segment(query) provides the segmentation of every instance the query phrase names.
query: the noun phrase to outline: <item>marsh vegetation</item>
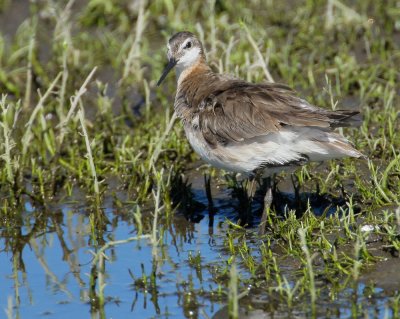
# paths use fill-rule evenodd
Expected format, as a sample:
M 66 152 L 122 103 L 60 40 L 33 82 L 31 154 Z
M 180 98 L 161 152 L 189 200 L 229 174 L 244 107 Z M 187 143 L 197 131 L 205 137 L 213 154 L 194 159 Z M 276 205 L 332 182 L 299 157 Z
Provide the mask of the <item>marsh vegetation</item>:
M 400 2 L 396 0 L 379 1 L 323 0 L 252 0 L 242 1 L 120 0 L 50 1 L 0 0 L 0 253 L 1 275 L 0 316 L 10 318 L 132 317 L 153 318 L 277 318 L 400 318 L 400 118 Z M 204 165 L 192 151 L 173 112 L 175 79 L 170 75 L 160 89 L 155 86 L 165 64 L 166 39 L 180 29 L 197 33 L 207 50 L 207 58 L 213 68 L 255 82 L 271 80 L 288 84 L 315 105 L 327 108 L 360 109 L 364 117 L 362 127 L 341 130 L 369 160 L 349 159 L 305 166 L 293 177 L 283 174 L 278 177 L 273 208 L 268 215 L 265 235 L 259 237 L 257 230 L 261 211 L 261 196 L 249 217 L 244 194 L 245 181 L 240 177 Z

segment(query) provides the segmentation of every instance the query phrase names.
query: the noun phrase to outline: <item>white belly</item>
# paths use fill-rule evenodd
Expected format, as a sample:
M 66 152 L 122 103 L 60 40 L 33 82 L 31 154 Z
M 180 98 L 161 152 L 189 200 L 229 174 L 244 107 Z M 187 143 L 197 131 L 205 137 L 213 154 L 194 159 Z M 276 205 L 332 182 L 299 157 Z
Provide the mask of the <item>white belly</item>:
M 341 146 L 341 144 L 346 146 L 349 145 L 346 139 L 336 133 L 328 132 L 313 128 L 300 128 L 285 130 L 276 133 L 272 133 L 235 143 L 231 143 L 225 146 L 219 145 L 214 148 L 210 147 L 199 130 L 185 127 L 186 135 L 192 147 L 200 156 L 203 160 L 216 167 L 235 172 L 250 174 L 262 165 L 269 167 L 264 171 L 265 176 L 287 169 L 286 164 L 292 163 L 302 159 L 306 155 L 310 161 L 320 161 L 349 156 L 357 157 L 361 154 L 351 148 Z
M 220 147 L 212 148 L 208 144 L 199 130 L 189 129 L 185 127 L 186 136 L 190 144 L 196 153 L 200 156 L 202 160 L 218 168 L 221 168 L 229 171 L 240 172 L 246 172 L 239 167 L 236 167 L 231 159 L 226 156 L 221 152 Z

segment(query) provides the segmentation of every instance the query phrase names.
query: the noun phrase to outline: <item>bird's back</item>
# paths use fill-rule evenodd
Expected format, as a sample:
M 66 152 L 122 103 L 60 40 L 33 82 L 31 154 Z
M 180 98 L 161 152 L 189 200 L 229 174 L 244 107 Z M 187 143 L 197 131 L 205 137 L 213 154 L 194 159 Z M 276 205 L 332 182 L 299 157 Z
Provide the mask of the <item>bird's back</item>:
M 247 82 L 207 71 L 192 74 L 179 83 L 175 104 L 176 111 L 183 120 L 190 143 L 203 159 L 216 166 L 235 171 L 249 173 L 260 168 L 268 169 L 303 164 L 309 161 L 318 161 L 349 156 L 354 157 L 364 157 L 344 137 L 332 131 L 337 127 L 353 125 L 359 122 L 358 111 L 329 111 L 312 105 L 300 98 L 288 86 L 272 83 L 252 84 Z

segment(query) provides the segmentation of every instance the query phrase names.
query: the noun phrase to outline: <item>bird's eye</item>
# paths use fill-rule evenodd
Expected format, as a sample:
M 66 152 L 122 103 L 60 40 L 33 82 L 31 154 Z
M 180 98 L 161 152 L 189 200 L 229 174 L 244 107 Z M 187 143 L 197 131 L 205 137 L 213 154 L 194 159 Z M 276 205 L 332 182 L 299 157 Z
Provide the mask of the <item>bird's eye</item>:
M 191 48 L 192 44 L 190 41 L 188 42 L 187 42 L 186 46 L 185 44 L 185 49 Z

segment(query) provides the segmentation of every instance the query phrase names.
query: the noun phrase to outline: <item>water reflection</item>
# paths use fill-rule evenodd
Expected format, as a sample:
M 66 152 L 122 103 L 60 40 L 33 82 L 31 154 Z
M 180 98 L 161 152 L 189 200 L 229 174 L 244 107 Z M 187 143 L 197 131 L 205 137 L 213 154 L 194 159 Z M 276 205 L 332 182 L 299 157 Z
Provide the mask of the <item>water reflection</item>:
M 0 285 L 2 291 L 1 308 L 7 309 L 8 297 L 12 296 L 13 304 L 12 313 L 15 318 L 40 318 L 44 315 L 55 317 L 74 316 L 81 317 L 83 313 L 90 313 L 92 318 L 103 318 L 111 316 L 123 316 L 140 315 L 145 318 L 157 315 L 164 317 L 181 317 L 194 318 L 198 317 L 198 309 L 209 302 L 198 291 L 216 288 L 210 274 L 204 273 L 199 268 L 193 267 L 187 263 L 189 255 L 196 251 L 202 251 L 202 258 L 209 260 L 217 260 L 220 252 L 208 249 L 204 252 L 203 245 L 209 246 L 208 222 L 197 224 L 188 222 L 183 216 L 161 221 L 159 231 L 160 241 L 157 247 L 148 239 L 108 247 L 100 261 L 93 264 L 94 256 L 106 242 L 122 240 L 137 234 L 131 206 L 114 208 L 111 200 L 104 200 L 110 205 L 103 212 L 110 222 L 105 224 L 98 220 L 97 212 L 89 212 L 84 209 L 85 203 L 81 202 L 68 204 L 55 201 L 42 206 L 37 206 L 26 196 L 16 210 L 12 225 L 3 224 L 1 228 L 1 246 L 0 263 L 4 265 Z M 151 231 L 152 223 L 152 212 L 142 212 L 143 231 L 147 233 Z
M 84 196 L 78 194 L 74 201 L 66 202 L 65 198 L 55 198 L 44 205 L 38 205 L 29 197 L 21 197 L 20 201 L 11 205 L 3 198 L 3 206 L 8 208 L 1 226 L 1 245 L 0 262 L 3 270 L 0 279 L 1 298 L 0 305 L 16 318 L 41 318 L 46 315 L 56 318 L 75 316 L 97 318 L 119 317 L 198 318 L 208 317 L 227 318 L 225 309 L 226 295 L 222 283 L 230 279 L 216 268 L 226 269 L 227 261 L 231 255 L 224 243 L 230 226 L 223 222 L 228 218 L 237 219 L 236 211 L 239 199 L 232 199 L 230 191 L 212 191 L 212 200 L 201 184 L 199 188 L 193 187 L 193 200 L 201 203 L 195 213 L 197 224 L 188 220 L 187 212 L 178 209 L 172 218 L 163 215 L 159 216 L 156 242 L 153 237 L 125 242 L 127 238 L 138 236 L 139 227 L 145 234 L 152 234 L 154 216 L 152 210 L 132 204 L 124 205 L 115 201 L 115 195 L 103 199 L 104 208 L 89 210 L 85 207 L 93 207 Z M 303 313 L 288 313 L 286 305 L 270 294 L 263 291 L 252 290 L 251 297 L 245 297 L 240 304 L 241 317 L 255 318 L 286 317 L 290 315 L 297 318 L 308 317 Z M 352 313 L 346 292 L 336 302 L 330 313 L 331 317 L 343 318 Z M 382 299 L 376 299 L 371 307 L 379 308 L 380 314 L 385 310 L 387 297 L 382 294 Z M 247 246 L 256 253 L 260 248 L 259 239 L 249 236 Z M 299 265 L 287 263 L 281 270 L 289 278 Z M 352 299 L 354 304 L 365 301 L 363 287 L 358 285 L 356 297 Z M 289 195 L 282 193 L 276 196 L 278 204 L 281 196 L 282 202 L 290 203 Z M 331 301 L 331 295 L 321 293 L 321 305 Z M 323 197 L 327 206 L 335 202 L 330 197 Z M 247 271 L 243 271 L 242 277 L 250 276 Z M 139 210 L 141 225 L 137 224 Z M 13 307 L 9 307 L 9 299 L 13 302 Z M 247 311 L 250 304 L 254 311 Z

